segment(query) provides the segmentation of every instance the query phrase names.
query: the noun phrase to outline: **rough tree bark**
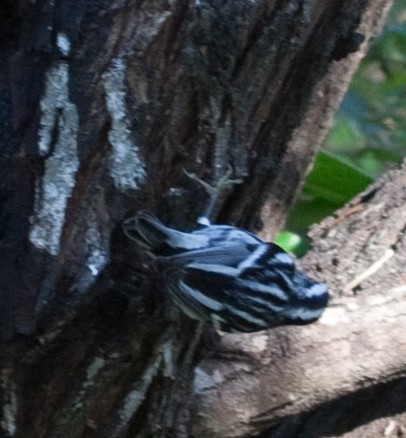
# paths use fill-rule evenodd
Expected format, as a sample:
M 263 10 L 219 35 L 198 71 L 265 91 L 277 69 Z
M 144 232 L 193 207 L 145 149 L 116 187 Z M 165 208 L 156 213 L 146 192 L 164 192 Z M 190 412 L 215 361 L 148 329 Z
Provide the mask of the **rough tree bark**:
M 163 221 L 190 230 L 207 197 L 181 170 L 193 171 L 209 181 L 217 181 L 230 165 L 243 183 L 230 190 L 218 205 L 217 220 L 257 230 L 267 240 L 282 226 L 349 81 L 372 36 L 380 30 L 390 0 L 196 1 L 4 1 L 0 12 L 0 230 L 1 398 L 1 437 L 255 436 L 335 436 L 378 417 L 396 414 L 405 410 L 403 336 L 405 331 L 404 286 L 404 226 L 405 172 L 395 173 L 314 232 L 316 247 L 303 263 L 328 283 L 335 295 L 346 292 L 319 323 L 307 328 L 277 330 L 250 336 L 218 336 L 174 311 L 166 300 L 162 283 L 141 252 L 123 237 L 120 222 L 139 209 L 153 210 Z M 362 282 L 350 282 L 377 260 L 386 263 L 379 276 L 367 275 Z M 375 401 L 374 409 L 362 408 L 357 416 L 348 416 L 348 405 L 357 410 L 366 399 Z M 386 393 L 385 404 L 375 402 Z M 359 47 L 359 33 L 366 39 Z

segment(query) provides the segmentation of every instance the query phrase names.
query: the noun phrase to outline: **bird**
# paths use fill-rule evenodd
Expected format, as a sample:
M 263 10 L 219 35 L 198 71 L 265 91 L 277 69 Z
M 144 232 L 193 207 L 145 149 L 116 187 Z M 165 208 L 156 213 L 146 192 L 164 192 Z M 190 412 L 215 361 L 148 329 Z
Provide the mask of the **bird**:
M 124 233 L 132 240 L 138 243 L 152 257 L 161 273 L 167 290 L 175 304 L 187 315 L 194 319 L 208 323 L 216 330 L 233 333 L 250 333 L 286 325 L 302 325 L 312 323 L 319 318 L 328 304 L 329 294 L 326 285 L 311 278 L 296 267 L 293 258 L 275 243 L 265 242 L 249 231 L 229 225 L 212 224 L 207 217 L 201 218 L 198 229 L 191 232 L 185 232 L 166 226 L 150 212 L 141 210 L 123 222 Z

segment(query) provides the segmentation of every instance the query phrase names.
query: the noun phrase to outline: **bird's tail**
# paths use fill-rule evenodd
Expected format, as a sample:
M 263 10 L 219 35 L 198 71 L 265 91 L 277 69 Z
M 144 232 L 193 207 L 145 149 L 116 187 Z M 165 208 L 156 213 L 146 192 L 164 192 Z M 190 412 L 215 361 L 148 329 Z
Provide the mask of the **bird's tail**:
M 126 235 L 131 239 L 139 243 L 147 249 L 153 255 L 157 257 L 165 257 L 172 256 L 185 251 L 194 250 L 198 249 L 207 245 L 207 236 L 194 236 L 192 239 L 190 233 L 186 233 L 167 227 L 160 222 L 155 216 L 148 212 L 144 211 L 140 211 L 135 216 L 124 221 L 123 225 L 123 229 Z
M 155 216 L 150 213 L 145 211 L 141 211 L 134 216 L 124 221 L 123 225 L 123 229 L 126 235 L 131 239 L 144 246 L 148 249 L 153 251 L 156 248 L 160 247 L 164 242 L 170 238 L 170 235 L 173 230 L 163 225 Z

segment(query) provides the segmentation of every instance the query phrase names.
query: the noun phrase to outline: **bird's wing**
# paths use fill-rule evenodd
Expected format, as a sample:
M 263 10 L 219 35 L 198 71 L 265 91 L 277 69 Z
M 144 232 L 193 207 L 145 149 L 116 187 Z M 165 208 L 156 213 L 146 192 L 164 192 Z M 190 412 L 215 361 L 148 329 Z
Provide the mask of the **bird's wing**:
M 278 324 L 278 314 L 288 300 L 286 293 L 282 290 L 277 282 L 277 276 L 272 272 L 266 276 L 263 267 L 261 271 L 262 277 L 243 279 L 238 268 L 219 263 L 218 259 L 213 258 L 211 263 L 201 263 L 197 261 L 178 267 L 174 265 L 165 273 L 166 284 L 174 300 L 182 309 L 185 313 L 194 318 L 212 322 L 213 326 L 220 330 L 231 332 L 248 332 L 261 330 Z M 222 253 L 213 251 L 213 257 Z M 258 284 L 258 278 L 262 278 L 264 282 Z M 227 250 L 225 255 L 231 258 Z

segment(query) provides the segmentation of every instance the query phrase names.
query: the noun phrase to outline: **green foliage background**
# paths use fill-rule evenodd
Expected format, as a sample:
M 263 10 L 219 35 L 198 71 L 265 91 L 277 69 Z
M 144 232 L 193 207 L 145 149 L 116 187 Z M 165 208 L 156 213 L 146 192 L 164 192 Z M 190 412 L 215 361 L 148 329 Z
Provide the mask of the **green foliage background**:
M 398 166 L 406 156 L 406 0 L 396 0 L 383 31 L 374 41 L 356 74 L 337 114 L 332 128 L 322 150 L 316 158 L 313 169 L 309 175 L 298 203 L 288 219 L 287 229 L 278 236 L 277 243 L 288 251 L 301 255 L 308 249 L 308 243 L 305 237 L 308 227 L 332 213 L 365 188 L 389 168 Z

